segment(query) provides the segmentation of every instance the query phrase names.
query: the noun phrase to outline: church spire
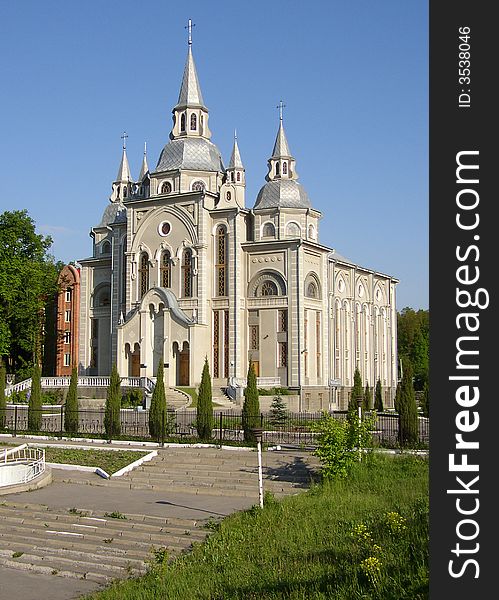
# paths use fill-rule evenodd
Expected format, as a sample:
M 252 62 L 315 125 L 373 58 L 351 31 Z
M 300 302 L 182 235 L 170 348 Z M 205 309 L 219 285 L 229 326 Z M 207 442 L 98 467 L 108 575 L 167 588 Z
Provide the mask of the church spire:
M 149 171 L 149 169 L 147 161 L 147 144 L 148 143 L 144 142 L 144 148 L 143 159 L 141 169 L 139 176 L 139 182 L 141 182 Z
M 123 142 L 123 149 L 122 156 L 117 176 L 115 182 L 130 182 L 132 179 L 130 173 L 130 169 L 126 152 L 126 140 L 128 136 L 125 131 L 122 136 Z
M 192 50 L 192 30 L 193 24 L 190 18 L 187 25 L 188 32 L 188 51 L 177 103 L 173 109 L 173 119 L 174 123 L 170 138 L 175 139 L 185 137 L 189 137 L 210 139 L 211 135 L 208 126 L 208 110 L 204 102 L 194 61 Z
M 237 140 L 237 134 L 238 133 L 234 132 L 234 140 L 232 153 L 230 159 L 228 166 L 226 170 L 227 176 L 227 181 L 236 185 L 245 186 L 245 170 L 242 162 L 238 145 Z
M 290 151 L 283 124 L 283 109 L 285 106 L 282 99 L 277 107 L 279 110 L 279 126 L 272 154 L 268 162 L 269 166 L 269 172 L 266 178 L 269 181 L 279 179 L 291 179 L 296 180 L 298 176 L 295 170 L 295 160 Z

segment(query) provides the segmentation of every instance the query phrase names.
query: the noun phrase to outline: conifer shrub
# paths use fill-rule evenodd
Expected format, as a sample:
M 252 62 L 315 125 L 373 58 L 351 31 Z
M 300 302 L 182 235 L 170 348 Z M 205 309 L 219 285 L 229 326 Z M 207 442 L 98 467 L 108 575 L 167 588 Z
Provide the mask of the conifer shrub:
M 160 362 L 157 369 L 156 382 L 151 401 L 149 412 L 149 432 L 152 438 L 159 442 L 163 432 L 167 432 L 168 419 L 165 388 L 164 385 L 164 367 L 163 362 Z
M 288 418 L 288 412 L 287 407 L 280 396 L 275 396 L 273 400 L 271 405 L 269 419 L 272 425 L 277 428 L 281 428 L 285 426 L 287 422 Z
M 211 439 L 213 428 L 213 415 L 212 392 L 211 378 L 209 372 L 208 360 L 206 357 L 202 373 L 201 381 L 198 392 L 196 426 L 198 435 L 201 440 L 207 441 Z
M 348 420 L 353 421 L 357 420 L 358 410 L 358 406 L 357 402 L 358 398 L 364 399 L 364 392 L 362 384 L 362 380 L 360 372 L 357 367 L 354 372 L 354 385 L 352 389 L 350 394 L 350 398 L 348 408 Z
M 401 446 L 412 446 L 418 443 L 418 415 L 414 389 L 413 384 L 413 374 L 412 367 L 408 361 L 404 366 L 404 374 L 401 381 L 399 398 L 398 402 L 399 406 L 399 442 Z
M 78 379 L 77 368 L 73 367 L 71 375 L 70 383 L 66 399 L 64 413 L 64 425 L 66 433 L 75 434 L 78 432 L 79 415 L 78 414 L 78 392 L 77 387 Z
M 28 405 L 28 431 L 38 431 L 41 429 L 42 421 L 42 405 L 41 382 L 41 369 L 39 365 L 35 363 L 32 373 L 32 381 Z
M 242 412 L 242 426 L 244 433 L 244 441 L 253 442 L 256 440 L 252 429 L 260 427 L 260 413 L 256 374 L 254 368 L 253 363 L 250 363 L 247 376 L 247 385 L 244 394 L 244 400 Z
M 382 388 L 380 379 L 377 380 L 375 391 L 375 397 L 374 408 L 379 414 L 379 412 L 383 412 L 384 409 L 382 395 Z
M 121 379 L 114 363 L 110 378 L 110 383 L 107 392 L 104 421 L 105 430 L 109 440 L 121 434 L 121 422 L 120 418 L 121 398 Z

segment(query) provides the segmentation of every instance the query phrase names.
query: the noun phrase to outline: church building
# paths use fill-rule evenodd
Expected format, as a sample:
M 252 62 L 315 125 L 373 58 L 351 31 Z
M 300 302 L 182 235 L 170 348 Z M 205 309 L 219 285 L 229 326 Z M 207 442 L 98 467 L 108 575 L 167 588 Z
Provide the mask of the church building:
M 208 110 L 203 97 L 193 57 L 191 33 L 177 104 L 173 108 L 173 128 L 154 168 L 150 169 L 145 149 L 139 179 L 132 178 L 127 156 L 125 133 L 120 165 L 100 223 L 92 228 L 93 255 L 78 262 L 78 282 L 78 344 L 59 351 L 65 353 L 64 364 L 72 364 L 71 348 L 81 375 L 108 375 L 115 363 L 121 376 L 154 377 L 163 362 L 166 386 L 199 386 L 204 361 L 207 356 L 214 385 L 240 391 L 245 382 L 249 364 L 253 363 L 261 387 L 288 387 L 300 396 L 300 410 L 343 409 L 347 405 L 355 368 L 359 367 L 364 385 L 374 386 L 379 378 L 383 388 L 385 406 L 392 407 L 397 378 L 395 278 L 360 266 L 320 243 L 320 213 L 299 180 L 295 159 L 285 133 L 281 109 L 274 145 L 269 131 L 268 173 L 256 198 L 245 198 L 246 173 L 236 138 L 226 167 L 218 147 L 211 141 Z M 65 295 L 67 302 L 77 296 Z

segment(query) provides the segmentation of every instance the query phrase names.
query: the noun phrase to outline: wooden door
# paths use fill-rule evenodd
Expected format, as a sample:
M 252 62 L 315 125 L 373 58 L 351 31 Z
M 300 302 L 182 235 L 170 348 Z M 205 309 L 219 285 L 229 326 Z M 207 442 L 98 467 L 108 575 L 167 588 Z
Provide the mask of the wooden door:
M 179 386 L 189 386 L 189 350 L 183 350 L 179 356 Z
M 134 377 L 140 377 L 140 353 L 139 351 L 135 351 L 131 356 L 132 360 L 131 371 L 131 376 Z

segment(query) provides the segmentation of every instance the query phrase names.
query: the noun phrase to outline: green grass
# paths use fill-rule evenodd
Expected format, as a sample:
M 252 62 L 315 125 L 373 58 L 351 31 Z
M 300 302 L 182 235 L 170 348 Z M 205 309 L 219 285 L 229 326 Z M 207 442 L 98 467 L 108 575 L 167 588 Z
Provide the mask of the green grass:
M 112 474 L 149 453 L 145 452 L 133 451 L 112 451 L 88 449 L 67 449 L 52 447 L 47 447 L 45 450 L 46 462 L 78 465 L 94 467 L 99 467 L 109 474 Z
M 157 564 L 142 578 L 114 583 L 110 588 L 87 597 L 94 600 L 284 600 L 422 600 L 428 597 L 428 460 L 410 456 L 373 456 L 356 465 L 351 475 L 347 479 L 324 483 L 307 492 L 278 502 L 269 497 L 263 511 L 257 507 L 232 515 L 218 525 L 203 544 L 194 544 L 193 551 L 169 563 Z

